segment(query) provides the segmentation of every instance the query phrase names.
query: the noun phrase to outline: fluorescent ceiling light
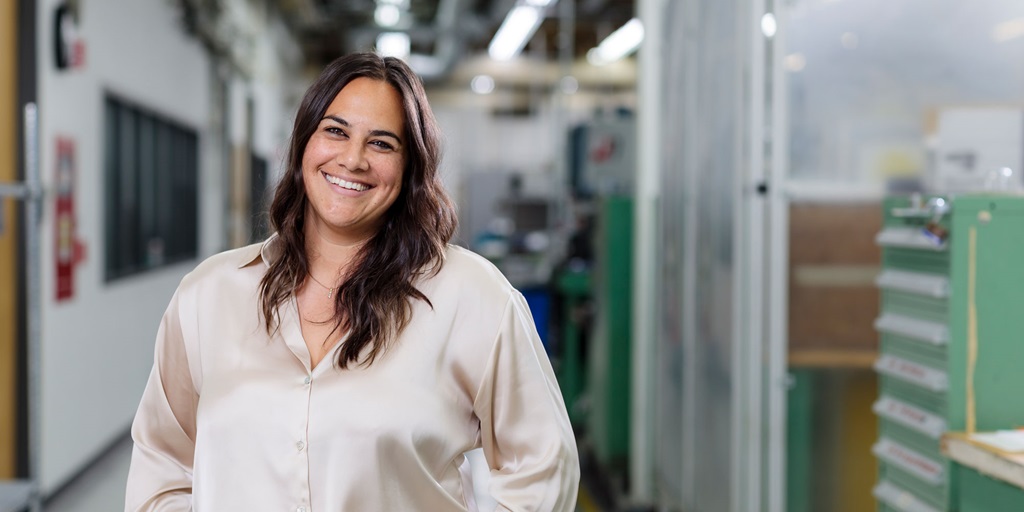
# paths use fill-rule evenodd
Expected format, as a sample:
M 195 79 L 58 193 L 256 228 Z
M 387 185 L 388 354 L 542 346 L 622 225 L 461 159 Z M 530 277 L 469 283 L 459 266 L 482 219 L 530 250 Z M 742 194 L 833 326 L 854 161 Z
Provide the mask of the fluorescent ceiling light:
M 407 60 L 410 53 L 410 40 L 409 35 L 403 32 L 385 32 L 378 35 L 376 42 L 377 52 L 383 56 L 387 56 L 396 57 L 403 60 Z
M 483 95 L 493 92 L 495 85 L 494 79 L 488 75 L 476 75 L 471 81 L 470 85 L 473 92 Z
M 772 38 L 776 34 L 777 30 L 777 23 L 773 13 L 765 13 L 762 17 L 761 21 L 761 25 L 762 33 L 768 38 Z
M 1024 18 L 1016 18 L 997 24 L 992 31 L 992 37 L 994 41 L 1001 42 L 1006 42 L 1024 36 Z
M 636 51 L 644 39 L 644 29 L 640 19 L 634 18 L 608 36 L 596 47 L 587 52 L 587 57 L 589 62 L 594 65 L 605 65 L 620 59 Z
M 528 5 L 538 7 L 546 7 L 552 4 L 554 0 L 527 0 L 524 2 Z
M 540 7 L 528 5 L 516 5 L 508 14 L 489 45 L 488 52 L 491 58 L 497 60 L 510 60 L 520 53 L 536 31 L 542 20 Z
M 376 8 L 374 14 L 375 21 L 379 26 L 386 27 L 393 27 L 397 25 L 401 16 L 401 10 L 397 5 L 389 4 L 379 4 Z

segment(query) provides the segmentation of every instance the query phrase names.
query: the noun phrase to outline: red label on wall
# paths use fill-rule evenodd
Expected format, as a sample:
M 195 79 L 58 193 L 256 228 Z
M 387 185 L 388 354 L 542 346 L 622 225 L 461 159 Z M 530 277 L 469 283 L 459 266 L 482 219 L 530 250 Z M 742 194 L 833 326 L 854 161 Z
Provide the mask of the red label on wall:
M 75 162 L 74 157 L 74 143 L 71 139 L 57 137 L 55 208 L 54 216 L 56 269 L 55 275 L 56 291 L 56 301 L 70 300 L 74 293 L 74 266 L 76 262 L 75 238 L 74 187 Z

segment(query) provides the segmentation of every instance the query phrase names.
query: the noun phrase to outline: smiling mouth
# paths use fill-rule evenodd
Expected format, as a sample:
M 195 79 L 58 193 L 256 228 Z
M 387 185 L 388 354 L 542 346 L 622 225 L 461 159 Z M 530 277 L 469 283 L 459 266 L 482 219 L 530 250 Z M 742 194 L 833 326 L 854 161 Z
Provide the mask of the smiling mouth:
M 371 188 L 371 187 L 367 185 L 359 183 L 347 181 L 336 177 L 321 171 L 326 180 L 330 183 L 346 189 L 362 192 Z

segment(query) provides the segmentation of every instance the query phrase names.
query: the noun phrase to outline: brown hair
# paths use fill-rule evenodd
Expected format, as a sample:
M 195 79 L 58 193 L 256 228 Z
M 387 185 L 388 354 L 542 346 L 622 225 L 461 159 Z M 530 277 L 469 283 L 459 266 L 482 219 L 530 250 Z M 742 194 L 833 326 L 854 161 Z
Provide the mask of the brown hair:
M 334 333 L 347 330 L 348 337 L 336 360 L 340 368 L 357 361 L 366 344 L 372 344 L 372 349 L 363 364 L 370 365 L 410 320 L 412 299 L 431 301 L 412 284 L 417 278 L 440 270 L 447 244 L 453 235 L 457 224 L 455 209 L 441 182 L 438 170 L 441 154 L 441 135 L 420 80 L 408 66 L 399 59 L 368 53 L 358 53 L 339 58 L 327 66 L 303 97 L 295 119 L 286 164 L 286 173 L 278 185 L 269 212 L 272 225 L 277 232 L 281 253 L 271 264 L 260 285 L 261 307 L 268 333 L 279 326 L 278 308 L 292 296 L 305 280 L 310 265 L 306 253 L 304 224 L 307 205 L 301 163 L 308 142 L 335 96 L 353 79 L 364 77 L 385 82 L 394 87 L 401 97 L 405 118 L 406 162 L 399 196 L 385 214 L 381 228 L 362 248 L 335 298 Z

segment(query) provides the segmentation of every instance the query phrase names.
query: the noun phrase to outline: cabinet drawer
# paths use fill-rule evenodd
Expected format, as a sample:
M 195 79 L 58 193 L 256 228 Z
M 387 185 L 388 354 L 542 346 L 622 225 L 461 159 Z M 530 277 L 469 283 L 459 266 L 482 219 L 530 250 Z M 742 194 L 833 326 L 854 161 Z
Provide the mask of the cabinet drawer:
M 941 512 L 940 509 L 933 507 L 929 501 L 918 496 L 910 492 L 887 480 L 882 480 L 873 488 L 873 494 L 879 503 L 879 511 L 918 512 Z
M 948 365 L 948 347 L 944 345 L 936 345 L 903 336 L 892 334 L 881 334 L 880 351 L 882 355 L 890 355 L 945 372 Z
M 945 459 L 941 452 L 940 444 L 937 440 L 926 435 L 884 418 L 879 419 L 879 437 L 889 439 L 910 450 L 930 460 L 940 462 Z
M 930 345 L 943 346 L 948 344 L 950 337 L 949 329 L 947 324 L 933 319 L 922 319 L 922 315 L 911 312 L 907 314 L 895 313 L 886 311 L 874 321 L 874 328 L 880 333 L 897 335 Z
M 904 381 L 881 375 L 880 380 L 880 391 L 883 396 L 889 396 L 943 418 L 947 418 L 947 397 L 945 392 L 937 392 L 928 390 L 921 387 Z
M 941 436 L 947 429 L 947 422 L 944 417 L 934 412 L 918 406 L 900 397 L 891 396 L 883 392 L 881 396 L 873 405 L 873 410 L 878 417 L 885 421 L 900 425 L 928 438 L 937 443 Z
M 909 383 L 930 391 L 938 393 L 945 393 L 948 388 L 948 373 L 936 365 L 923 364 L 909 357 L 884 351 L 889 347 L 884 346 L 882 356 L 874 363 L 874 368 L 879 374 Z
M 947 299 L 949 295 L 949 277 L 944 275 L 893 269 L 885 269 L 878 276 L 875 281 L 877 288 L 886 291 L 898 291 L 935 299 Z
M 898 441 L 887 437 L 881 437 L 872 448 L 872 452 L 878 460 L 888 467 L 910 475 L 920 482 L 926 485 L 926 489 L 944 489 L 948 472 L 944 461 L 941 457 L 924 454 L 917 450 L 913 449 Z
M 949 322 L 949 310 L 948 301 L 944 298 L 935 298 L 898 290 L 883 290 L 882 294 L 881 307 L 883 315 L 888 314 L 893 314 L 921 320 L 944 324 Z
M 883 268 L 942 275 L 948 275 L 950 256 L 948 252 L 927 251 L 901 248 L 888 248 L 883 251 Z
M 879 481 L 887 481 L 911 494 L 919 499 L 924 503 L 941 511 L 947 511 L 948 491 L 946 485 L 933 486 L 898 468 L 880 460 L 879 469 Z

